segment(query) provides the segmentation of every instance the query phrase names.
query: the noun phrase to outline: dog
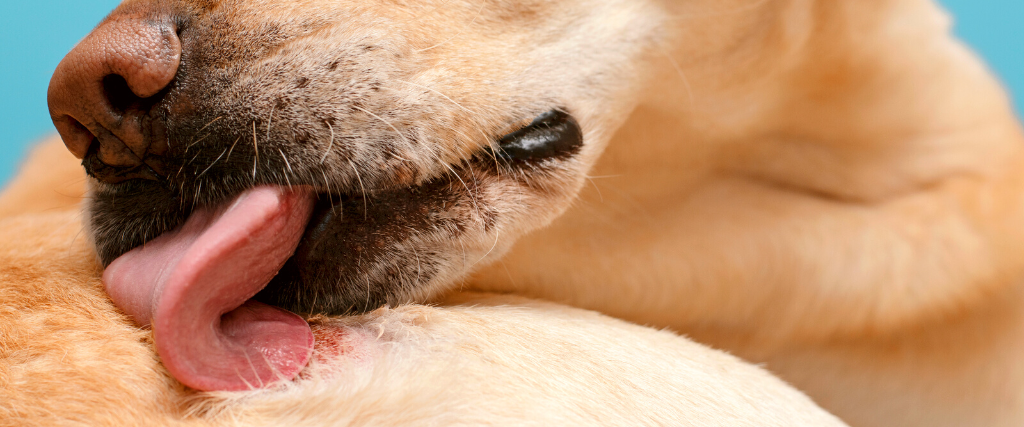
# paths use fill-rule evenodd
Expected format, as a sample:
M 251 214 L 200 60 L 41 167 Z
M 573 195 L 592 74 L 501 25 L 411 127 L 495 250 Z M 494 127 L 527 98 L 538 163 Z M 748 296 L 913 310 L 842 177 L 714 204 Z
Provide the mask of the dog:
M 676 2 L 667 0 L 463 1 L 406 3 L 179 0 L 170 2 L 126 1 L 62 62 L 49 89 L 51 113 L 64 141 L 92 177 L 87 220 L 112 299 L 139 324 L 152 324 L 161 356 L 175 376 L 202 388 L 237 388 L 245 385 L 187 376 L 196 357 L 175 352 L 196 345 L 192 334 L 239 306 L 252 317 L 276 316 L 283 331 L 305 328 L 294 315 L 358 314 L 381 306 L 434 299 L 453 289 L 514 293 L 590 309 L 638 323 L 670 328 L 767 366 L 852 425 L 1019 425 L 1024 416 L 1024 374 L 1013 357 L 1022 349 L 1018 282 L 1024 272 L 1021 130 L 1002 89 L 973 55 L 949 35 L 949 19 L 929 0 L 855 2 L 752 0 Z M 263 370 L 299 372 L 311 332 L 295 334 L 287 357 Z M 263 242 L 250 254 L 239 248 L 242 240 Z M 217 353 L 201 366 L 214 366 L 229 355 Z M 257 268 L 240 261 L 255 255 L 263 261 Z M 198 340 L 216 347 L 217 337 Z
M 360 316 L 312 318 L 316 346 L 312 360 L 294 381 L 257 385 L 245 391 L 201 393 L 173 380 L 155 352 L 153 330 L 138 328 L 105 294 L 100 278 L 102 268 L 91 246 L 83 236 L 79 204 L 84 192 L 85 175 L 57 139 L 38 147 L 16 180 L 0 196 L 0 234 L 5 242 L 0 258 L 0 426 L 119 425 L 187 425 L 206 426 L 271 425 L 321 426 L 328 425 L 712 425 L 843 426 L 842 422 L 815 405 L 808 397 L 757 367 L 665 331 L 636 326 L 589 311 L 506 295 L 462 293 L 437 306 L 409 305 L 378 309 Z

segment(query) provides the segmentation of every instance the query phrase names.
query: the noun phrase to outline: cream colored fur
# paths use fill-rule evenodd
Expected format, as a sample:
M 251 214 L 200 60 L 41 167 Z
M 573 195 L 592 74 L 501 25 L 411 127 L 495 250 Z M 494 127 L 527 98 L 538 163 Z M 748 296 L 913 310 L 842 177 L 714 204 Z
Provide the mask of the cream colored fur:
M 1003 91 L 979 60 L 950 35 L 950 20 L 931 0 L 637 0 L 633 2 L 567 0 L 529 3 L 507 24 L 532 30 L 516 42 L 485 32 L 504 17 L 478 13 L 486 9 L 463 1 L 410 21 L 404 2 L 379 11 L 405 26 L 424 25 L 405 49 L 421 54 L 434 72 L 469 69 L 465 86 L 421 72 L 418 82 L 458 100 L 480 118 L 462 120 L 469 113 L 440 98 L 433 99 L 461 130 L 496 127 L 521 106 L 511 100 L 570 99 L 589 142 L 555 197 L 528 199 L 540 219 L 552 218 L 572 203 L 550 226 L 522 237 L 506 256 L 464 282 L 464 289 L 515 293 L 593 310 L 634 322 L 673 329 L 766 366 L 854 426 L 1024 425 L 1024 305 L 1024 137 Z M 549 13 L 558 28 L 575 16 L 582 22 L 554 51 L 533 52 L 533 41 L 551 39 L 544 26 L 524 27 L 520 19 L 539 19 Z M 577 55 L 576 45 L 592 28 L 619 28 L 626 37 L 601 33 L 603 50 Z M 468 244 L 472 256 L 498 258 L 498 238 L 486 234 Z M 481 63 L 510 61 L 510 67 L 465 67 L 465 55 L 475 52 Z M 470 148 L 465 135 L 455 136 L 446 156 Z M 524 220 L 511 224 L 502 246 L 531 225 Z M 568 64 L 592 75 L 584 83 L 561 71 Z M 298 13 L 278 3 L 267 14 Z M 336 5 L 312 1 L 293 4 L 308 8 Z M 496 75 L 498 69 L 532 71 Z M 493 197 L 499 207 L 512 198 Z M 587 171 L 590 182 L 572 173 Z M 579 198 L 561 196 L 583 189 Z
M 295 382 L 269 389 L 246 392 L 197 393 L 186 389 L 169 376 L 154 353 L 151 331 L 138 329 L 104 295 L 95 256 L 83 238 L 77 205 L 83 178 L 72 158 L 53 140 L 37 150 L 18 179 L 0 196 L 5 208 L 0 217 L 0 371 L 0 426 L 125 425 L 240 426 L 265 425 L 296 426 L 484 426 L 539 425 L 837 426 L 844 425 L 804 396 L 763 370 L 670 333 L 637 326 L 588 311 L 516 297 L 480 294 L 459 294 L 439 307 L 408 305 L 348 318 L 319 318 L 312 321 L 318 342 L 313 361 Z
M 766 366 L 797 385 L 850 424 L 859 426 L 1024 425 L 1024 308 L 1024 139 L 1004 92 L 981 62 L 950 34 L 951 19 L 930 0 L 820 1 L 774 1 L 662 2 L 676 37 L 652 67 L 653 76 L 635 112 L 609 143 L 577 205 L 548 228 L 523 238 L 507 257 L 469 282 L 473 288 L 518 293 L 596 310 L 636 322 L 672 328 Z

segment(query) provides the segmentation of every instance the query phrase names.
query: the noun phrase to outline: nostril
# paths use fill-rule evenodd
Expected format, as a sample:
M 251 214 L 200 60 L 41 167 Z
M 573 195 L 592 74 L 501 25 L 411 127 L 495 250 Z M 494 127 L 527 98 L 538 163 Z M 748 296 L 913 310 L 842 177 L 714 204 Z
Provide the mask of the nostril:
M 159 181 L 162 179 L 160 174 L 155 171 L 149 164 L 141 163 L 124 166 L 106 164 L 101 157 L 100 151 L 102 146 L 97 138 L 94 138 L 87 153 L 84 157 L 82 163 L 88 175 L 93 177 L 102 182 L 110 184 L 115 184 L 131 180 L 141 179 L 155 181 Z
M 68 115 L 64 115 L 58 118 L 54 118 L 54 123 L 61 135 L 68 149 L 78 158 L 84 158 L 97 138 L 89 129 L 76 119 Z
M 121 76 L 114 73 L 103 78 L 102 83 L 105 96 L 111 107 L 115 113 L 122 114 L 132 106 L 142 104 L 142 99 L 133 92 L 129 86 L 127 80 Z
M 181 42 L 171 22 L 143 20 L 123 17 L 106 21 L 78 44 L 59 64 L 51 81 L 48 96 L 51 117 L 70 151 L 80 158 L 85 157 L 96 145 L 99 159 L 107 165 L 114 167 L 136 167 L 145 162 L 154 141 L 152 109 L 171 88 L 181 60 Z

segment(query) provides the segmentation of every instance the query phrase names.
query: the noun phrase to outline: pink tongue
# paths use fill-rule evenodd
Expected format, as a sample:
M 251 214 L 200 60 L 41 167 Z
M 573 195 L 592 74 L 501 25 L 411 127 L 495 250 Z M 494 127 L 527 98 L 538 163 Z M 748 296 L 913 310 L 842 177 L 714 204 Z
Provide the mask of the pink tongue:
M 299 316 L 278 308 L 248 300 L 268 284 L 295 250 L 311 214 L 314 196 L 310 191 L 261 186 L 243 193 L 225 210 L 196 210 L 181 228 L 164 234 L 116 259 L 104 272 L 103 280 L 113 301 L 142 325 L 152 324 L 158 354 L 172 375 L 186 385 L 201 390 L 247 390 L 280 380 L 291 380 L 305 365 L 311 356 L 314 338 L 308 324 Z

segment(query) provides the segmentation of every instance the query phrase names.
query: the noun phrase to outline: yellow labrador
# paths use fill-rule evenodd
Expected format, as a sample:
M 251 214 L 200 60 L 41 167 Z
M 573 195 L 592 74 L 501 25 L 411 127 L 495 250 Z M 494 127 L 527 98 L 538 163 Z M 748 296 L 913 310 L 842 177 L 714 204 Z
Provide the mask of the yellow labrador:
M 514 293 L 562 302 L 641 323 L 669 327 L 769 366 L 854 425 L 1019 425 L 1024 418 L 1024 371 L 1015 361 L 1023 346 L 1018 282 L 1024 272 L 1024 140 L 1002 90 L 973 56 L 948 35 L 949 19 L 930 1 L 630 0 L 371 2 L 367 1 L 128 0 L 59 66 L 49 90 L 51 113 L 64 141 L 92 177 L 87 219 L 89 235 L 105 268 L 105 289 L 134 322 L 153 328 L 157 352 L 174 377 L 195 388 L 223 390 L 296 375 L 310 359 L 314 333 L 298 315 L 365 313 L 387 304 L 423 301 L 457 287 Z

